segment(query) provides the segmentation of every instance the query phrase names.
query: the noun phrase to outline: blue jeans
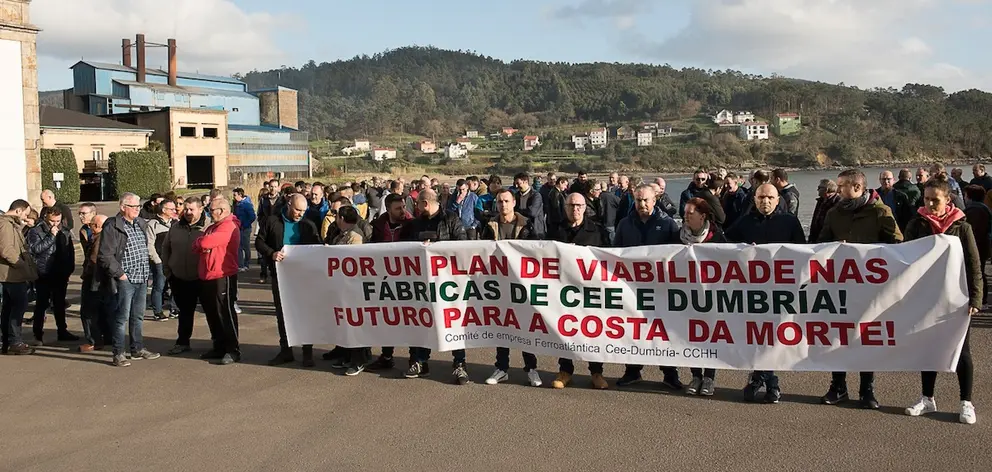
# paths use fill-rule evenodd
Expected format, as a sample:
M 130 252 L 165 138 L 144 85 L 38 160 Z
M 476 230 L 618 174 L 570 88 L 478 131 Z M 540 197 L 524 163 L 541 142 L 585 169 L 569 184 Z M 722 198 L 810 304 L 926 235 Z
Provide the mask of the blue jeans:
M 239 268 L 248 268 L 251 255 L 250 243 L 251 231 L 251 227 L 246 229 L 241 229 L 240 234 L 239 261 Z
M 166 279 L 164 275 L 162 264 L 151 263 L 150 265 L 152 278 L 152 288 L 150 298 L 150 304 L 154 314 L 159 314 L 163 312 L 163 298 Z
M 2 309 L 0 309 L 0 331 L 2 331 L 2 346 L 4 350 L 11 346 L 22 343 L 21 332 L 24 314 L 28 305 L 28 283 L 2 283 Z
M 610 226 L 605 228 L 607 232 L 609 240 L 609 243 L 612 245 L 615 238 L 616 229 L 614 226 Z
M 126 333 L 130 338 L 130 353 L 136 353 L 143 348 L 142 330 L 147 282 L 135 283 L 129 280 L 125 281 L 117 280 L 117 307 L 113 327 L 113 355 L 124 355 L 124 343 Z M 125 325 L 129 326 L 125 332 Z

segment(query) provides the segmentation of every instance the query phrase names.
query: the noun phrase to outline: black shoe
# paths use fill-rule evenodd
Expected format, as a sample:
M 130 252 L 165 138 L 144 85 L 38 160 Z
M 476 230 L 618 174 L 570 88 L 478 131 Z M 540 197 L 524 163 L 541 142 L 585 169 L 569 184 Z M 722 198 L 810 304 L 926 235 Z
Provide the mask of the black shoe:
M 202 360 L 218 360 L 224 358 L 225 352 L 218 350 L 212 349 L 200 355 L 199 358 Z
M 322 354 L 321 357 L 323 360 L 330 361 L 346 356 L 346 353 L 342 347 L 336 346 L 331 350 Z
M 616 385 L 619 387 L 623 387 L 631 385 L 642 381 L 642 377 L 640 373 L 636 372 L 637 373 L 625 373 L 621 378 L 616 381 Z
M 837 405 L 848 400 L 849 396 L 846 387 L 840 387 L 832 385 L 829 390 L 821 399 L 821 404 L 832 405 Z
M 313 356 L 312 347 L 308 348 L 304 346 L 303 353 L 303 357 L 301 363 L 302 366 L 308 368 L 316 366 Z
M 669 390 L 678 391 L 683 391 L 684 387 L 680 380 L 677 376 L 666 376 L 661 383 L 663 387 Z
M 860 398 L 859 403 L 860 408 L 865 409 L 869 409 L 876 410 L 880 408 L 880 405 L 873 393 L 870 391 L 865 393 L 861 394 Z
M 389 370 L 394 368 L 394 361 L 392 357 L 385 357 L 380 355 L 375 361 L 365 366 L 365 370 L 372 372 L 378 371 Z
M 766 391 L 764 398 L 764 402 L 770 404 L 779 404 L 781 397 L 781 393 L 779 389 L 775 388 L 771 388 Z
M 268 366 L 276 366 L 294 362 L 295 360 L 293 353 L 291 349 L 284 349 L 279 352 L 275 357 L 268 362 Z
M 215 362 L 216 365 L 229 365 L 240 361 L 240 355 L 233 355 L 229 353 L 225 353 L 220 359 Z
M 155 321 L 164 322 L 169 320 L 169 316 L 161 312 L 153 314 L 153 320 Z
M 80 337 L 73 334 L 67 331 L 58 333 L 57 340 L 61 342 L 66 342 L 79 341 Z
M 465 385 L 470 382 L 469 376 L 465 368 L 465 363 L 460 363 L 454 365 L 453 375 L 454 383 L 458 385 Z
M 410 363 L 409 369 L 405 372 L 404 376 L 407 378 L 425 378 L 430 376 L 429 364 L 425 362 L 417 362 L 415 361 Z
M 764 384 L 759 380 L 752 379 L 743 389 L 743 394 L 745 401 L 752 402 L 756 402 L 759 394 Z

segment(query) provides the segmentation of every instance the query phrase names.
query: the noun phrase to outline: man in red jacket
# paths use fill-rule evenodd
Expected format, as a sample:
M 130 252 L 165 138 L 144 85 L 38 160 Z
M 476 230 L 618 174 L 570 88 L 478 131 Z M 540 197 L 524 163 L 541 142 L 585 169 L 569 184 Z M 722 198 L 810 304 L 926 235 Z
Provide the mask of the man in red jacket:
M 234 306 L 237 294 L 237 280 L 240 240 L 240 221 L 232 214 L 230 201 L 223 197 L 218 197 L 211 200 L 210 211 L 213 222 L 193 244 L 193 251 L 199 254 L 198 271 L 201 282 L 201 301 L 214 344 L 213 351 L 219 365 L 227 365 L 240 361 L 241 356 L 238 338 L 238 321 Z

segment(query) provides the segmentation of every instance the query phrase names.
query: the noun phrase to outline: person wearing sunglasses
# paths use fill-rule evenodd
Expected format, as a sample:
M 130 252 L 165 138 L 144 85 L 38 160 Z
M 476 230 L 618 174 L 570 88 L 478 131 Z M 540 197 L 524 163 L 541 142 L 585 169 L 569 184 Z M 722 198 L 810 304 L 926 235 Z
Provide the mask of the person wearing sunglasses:
M 704 192 L 710 192 L 707 186 L 707 182 L 709 179 L 709 173 L 704 169 L 701 168 L 696 170 L 690 183 L 687 189 L 683 191 L 680 197 L 679 208 L 679 216 L 684 218 L 685 211 L 685 207 L 688 201 L 696 197 L 701 197 Z

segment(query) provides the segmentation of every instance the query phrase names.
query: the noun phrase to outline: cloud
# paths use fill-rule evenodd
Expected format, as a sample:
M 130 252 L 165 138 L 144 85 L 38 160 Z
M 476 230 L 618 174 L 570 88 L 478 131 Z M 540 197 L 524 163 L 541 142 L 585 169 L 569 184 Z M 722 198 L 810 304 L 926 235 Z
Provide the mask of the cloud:
M 32 4 L 32 21 L 44 30 L 38 36 L 38 55 L 52 59 L 75 62 L 81 58 L 117 63 L 121 62 L 121 39 L 143 32 L 149 42 L 165 43 L 168 38 L 177 39 L 179 69 L 206 73 L 227 74 L 282 65 L 289 56 L 274 40 L 276 31 L 299 31 L 300 21 L 290 16 L 245 11 L 229 0 L 35 0 Z M 148 67 L 167 67 L 167 56 L 164 48 L 148 48 L 147 53 Z
M 688 25 L 672 37 L 660 41 L 634 31 L 628 32 L 625 44 L 641 44 L 636 50 L 649 60 L 674 63 L 688 63 L 704 67 L 733 68 L 868 87 L 877 86 L 900 86 L 910 82 L 934 81 L 952 91 L 974 87 L 992 88 L 992 81 L 954 65 L 935 60 L 936 50 L 926 36 L 930 31 L 926 26 L 950 0 L 789 0 L 695 0 L 691 8 Z
M 615 27 L 620 30 L 626 30 L 635 26 L 638 14 L 645 13 L 654 8 L 653 0 L 584 0 L 578 4 L 563 5 L 549 10 L 547 14 L 547 18 L 559 20 L 592 19 L 612 19 Z

